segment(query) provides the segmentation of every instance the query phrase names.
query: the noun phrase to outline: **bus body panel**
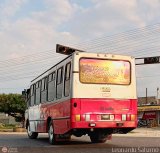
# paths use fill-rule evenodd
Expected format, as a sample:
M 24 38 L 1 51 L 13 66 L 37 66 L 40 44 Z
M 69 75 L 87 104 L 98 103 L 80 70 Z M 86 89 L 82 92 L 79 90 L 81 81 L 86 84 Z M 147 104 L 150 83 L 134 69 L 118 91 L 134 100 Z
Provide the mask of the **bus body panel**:
M 108 127 L 119 128 L 117 125 L 117 123 L 123 123 L 123 126 L 120 128 L 125 128 L 130 127 L 135 128 L 137 124 L 137 119 L 136 121 L 137 115 L 137 100 L 135 99 L 122 100 L 110 99 L 72 99 L 72 124 L 72 128 L 91 128 L 90 123 L 94 123 L 97 125 L 93 127 L 96 128 L 104 128 L 106 125 L 106 129 Z M 106 115 L 112 115 L 113 118 L 112 119 L 106 118 L 106 119 L 102 117 Z M 78 121 L 76 121 L 76 115 L 80 115 L 80 120 Z M 124 120 L 122 119 L 122 115 L 126 115 L 126 120 Z M 134 120 L 131 120 L 131 116 L 134 116 Z M 73 107 L 75 106 L 75 102 L 77 107 Z
M 62 97 L 64 98 L 58 99 L 55 96 L 53 101 L 41 101 L 39 105 L 34 104 L 33 106 L 29 106 L 26 112 L 25 116 L 26 116 L 25 120 L 26 126 L 27 128 L 27 121 L 29 122 L 30 130 L 33 132 L 37 132 L 44 133 L 48 132 L 48 120 L 50 117 L 54 125 L 54 130 L 57 134 L 61 134 L 66 132 L 70 130 L 70 99 L 72 92 L 72 82 L 70 81 L 70 85 L 69 90 L 70 92 L 68 96 L 66 97 L 65 98 L 63 90 L 62 92 Z M 32 81 L 31 85 L 36 84 L 37 81 L 41 80 L 45 77 L 52 73 L 58 71 L 56 70 L 62 67 L 63 67 L 63 72 L 65 69 L 65 65 L 70 62 L 71 62 L 71 72 L 72 70 L 72 56 L 70 56 L 68 57 L 60 63 L 52 68 L 50 70 L 43 74 L 38 78 L 33 81 Z M 70 80 L 73 80 L 72 79 L 72 75 L 70 75 Z M 63 83 L 64 81 L 64 72 L 63 74 Z M 30 96 L 30 101 L 27 102 L 30 103 L 31 103 L 31 98 Z M 57 80 L 58 79 L 55 79 L 55 84 Z M 64 83 L 63 86 L 62 88 L 64 88 Z M 37 97 L 33 98 L 36 99 L 36 98 Z
M 42 105 L 38 106 L 39 109 L 36 108 L 36 106 L 32 108 L 29 109 L 29 116 L 31 116 L 29 119 L 29 120 L 31 131 L 42 132 L 48 132 L 47 129 L 47 121 L 50 117 L 53 123 L 54 127 L 54 130 L 56 134 L 62 134 L 68 132 L 70 129 L 70 117 L 71 109 L 70 104 L 70 99 L 66 99 L 65 101 L 60 101 L 56 103 L 53 102 L 41 104 Z
M 72 106 L 72 115 L 71 119 L 72 125 L 72 129 L 77 128 L 81 129 L 83 128 L 112 128 L 116 129 L 123 128 L 133 128 L 133 129 L 137 127 L 137 103 L 136 84 L 135 67 L 135 63 L 134 58 L 127 56 L 116 55 L 94 54 L 89 54 L 82 53 L 78 54 L 75 54 L 73 60 L 74 65 L 73 66 L 73 79 L 73 83 Z M 131 77 L 130 75 L 131 80 L 130 84 L 126 85 L 110 84 L 102 84 L 84 83 L 80 81 L 80 68 L 79 63 L 81 58 L 98 59 L 114 60 L 123 61 L 129 61 L 131 66 Z M 114 115 L 114 120 L 101 120 L 102 115 Z M 80 120 L 76 122 L 76 115 L 80 115 Z M 126 116 L 126 120 L 122 120 L 122 116 Z M 91 127 L 90 124 L 94 123 L 96 126 Z M 77 107 L 73 107 L 76 103 Z M 132 116 L 133 120 L 130 120 Z
M 66 132 L 70 130 L 70 123 L 69 125 L 70 117 L 70 99 L 66 99 L 65 101 L 60 101 L 56 103 L 55 104 L 51 102 L 50 104 L 44 104 L 41 109 L 41 110 L 45 116 L 44 115 L 44 119 L 46 122 L 48 118 L 51 118 L 54 126 L 54 132 L 57 134 L 61 134 Z M 46 128 L 47 130 L 47 127 Z
M 73 93 L 72 98 L 104 98 L 123 99 L 137 99 L 136 86 L 135 66 L 135 63 L 134 58 L 128 56 L 114 55 L 109 55 L 105 56 L 105 54 L 98 54 L 98 56 L 97 58 L 97 54 L 88 54 L 83 53 L 76 55 L 76 53 L 73 57 L 73 64 L 74 62 L 73 68 L 73 72 L 77 72 L 75 73 L 73 73 Z M 113 60 L 129 61 L 131 65 L 131 83 L 127 85 L 109 84 L 100 84 L 86 83 L 82 83 L 80 80 L 80 69 L 79 62 L 81 58 L 85 58 L 83 57 L 87 58 Z

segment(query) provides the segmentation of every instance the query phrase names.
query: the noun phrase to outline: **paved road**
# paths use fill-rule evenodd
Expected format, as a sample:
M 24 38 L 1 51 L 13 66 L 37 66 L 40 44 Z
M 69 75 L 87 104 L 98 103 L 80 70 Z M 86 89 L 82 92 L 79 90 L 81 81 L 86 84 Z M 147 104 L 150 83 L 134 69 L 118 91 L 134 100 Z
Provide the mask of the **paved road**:
M 40 135 L 38 139 L 34 140 L 32 140 L 28 139 L 27 135 L 23 133 L 24 134 L 10 133 L 0 133 L 0 153 L 2 153 L 2 147 L 6 146 L 8 150 L 8 152 L 21 153 L 25 152 L 28 153 L 48 153 L 52 152 L 59 153 L 93 153 L 122 152 L 148 152 L 148 150 L 146 149 L 153 149 L 149 152 L 160 152 L 160 148 L 158 148 L 160 145 L 160 137 L 142 137 L 136 136 L 132 137 L 131 135 L 127 136 L 113 136 L 112 140 L 109 140 L 107 143 L 103 144 L 92 144 L 87 136 L 79 137 L 81 138 L 72 137 L 72 138 L 71 142 L 65 143 L 63 143 L 59 145 L 51 145 L 48 143 L 48 139 L 47 135 L 44 134 Z M 3 147 L 3 151 L 6 151 Z M 128 149 L 127 151 L 123 149 Z M 148 147 L 152 147 L 150 148 L 146 148 Z

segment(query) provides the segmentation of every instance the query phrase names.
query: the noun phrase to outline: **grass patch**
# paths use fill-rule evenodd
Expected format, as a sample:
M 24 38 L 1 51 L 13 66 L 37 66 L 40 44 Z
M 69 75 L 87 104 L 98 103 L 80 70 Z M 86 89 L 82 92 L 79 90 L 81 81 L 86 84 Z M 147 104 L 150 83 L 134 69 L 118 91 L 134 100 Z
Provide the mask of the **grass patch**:
M 4 124 L 0 123 L 0 129 L 11 129 L 16 127 L 16 125 L 10 124 Z

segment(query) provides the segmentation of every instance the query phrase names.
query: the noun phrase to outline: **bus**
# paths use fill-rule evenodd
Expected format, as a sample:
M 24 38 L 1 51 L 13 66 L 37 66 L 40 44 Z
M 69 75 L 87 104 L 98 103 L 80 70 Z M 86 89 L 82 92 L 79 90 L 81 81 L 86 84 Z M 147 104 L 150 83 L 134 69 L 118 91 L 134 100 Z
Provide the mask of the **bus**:
M 135 59 L 130 56 L 118 55 L 103 53 L 90 53 L 57 44 L 56 52 L 68 55 L 68 56 L 52 67 L 31 81 L 30 87 L 26 93 L 28 107 L 25 113 L 25 126 L 27 130 L 28 136 L 31 139 L 36 139 L 39 133 L 48 133 L 50 144 L 56 144 L 60 141 L 69 141 L 72 135 L 79 137 L 83 135 L 88 135 L 92 143 L 104 143 L 113 134 L 118 133 L 125 134 L 131 131 L 137 127 L 137 102 L 136 87 L 135 64 Z

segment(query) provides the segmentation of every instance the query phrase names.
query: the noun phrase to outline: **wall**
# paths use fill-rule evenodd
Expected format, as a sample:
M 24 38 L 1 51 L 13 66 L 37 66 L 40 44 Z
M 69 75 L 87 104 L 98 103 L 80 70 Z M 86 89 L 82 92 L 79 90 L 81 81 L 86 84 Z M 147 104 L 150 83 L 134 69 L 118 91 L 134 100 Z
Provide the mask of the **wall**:
M 17 124 L 14 117 L 10 116 L 6 116 L 6 114 L 2 113 L 0 113 L 0 123 L 7 124 Z

